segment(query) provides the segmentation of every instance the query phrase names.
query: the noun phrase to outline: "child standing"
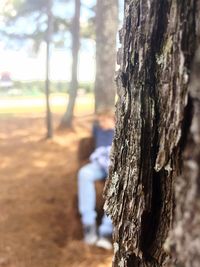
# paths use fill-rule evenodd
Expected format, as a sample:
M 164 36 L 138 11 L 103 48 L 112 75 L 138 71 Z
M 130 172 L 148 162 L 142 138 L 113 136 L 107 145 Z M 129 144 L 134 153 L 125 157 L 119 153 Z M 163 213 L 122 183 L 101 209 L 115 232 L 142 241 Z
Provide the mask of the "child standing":
M 79 207 L 79 211 L 81 215 L 81 219 L 83 226 L 84 238 L 84 242 L 90 245 L 96 245 L 103 248 L 107 249 L 111 249 L 112 245 L 108 238 L 112 235 L 112 223 L 110 219 L 104 214 L 100 227 L 97 230 L 96 223 L 96 217 L 97 215 L 95 210 L 96 204 L 96 200 L 95 181 L 101 180 L 105 179 L 108 173 L 108 169 L 110 161 L 109 159 L 111 146 L 114 132 L 114 116 L 112 111 L 106 111 L 97 114 L 97 124 L 93 128 L 93 135 L 95 142 L 95 149 L 90 158 L 90 162 L 81 168 L 78 174 L 78 185 Z

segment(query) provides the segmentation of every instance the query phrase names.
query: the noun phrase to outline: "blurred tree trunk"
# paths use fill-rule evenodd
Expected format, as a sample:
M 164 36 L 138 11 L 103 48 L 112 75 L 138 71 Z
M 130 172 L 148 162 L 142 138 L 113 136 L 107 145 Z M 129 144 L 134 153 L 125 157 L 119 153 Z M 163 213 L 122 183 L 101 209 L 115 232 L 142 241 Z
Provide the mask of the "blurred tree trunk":
M 119 55 L 121 65 L 117 79 L 119 96 L 116 113 L 117 121 L 111 160 L 112 160 L 108 179 L 105 190 L 105 209 L 112 219 L 114 224 L 114 257 L 113 266 L 133 267 L 158 266 L 196 267 L 200 265 L 200 105 L 200 0 L 187 1 L 155 0 L 147 1 L 139 0 L 125 0 L 124 26 L 120 33 L 122 45 Z
M 97 0 L 96 13 L 96 69 L 95 92 L 95 110 L 107 108 L 114 107 L 115 99 L 115 87 L 114 78 L 116 59 L 116 39 L 118 24 L 118 0 Z
M 46 35 L 46 81 L 45 86 L 46 104 L 46 116 L 47 134 L 47 138 L 51 138 L 53 136 L 52 121 L 52 116 L 50 108 L 49 98 L 50 92 L 50 81 L 49 77 L 50 69 L 50 49 L 52 32 L 52 28 L 53 24 L 52 19 L 52 0 L 48 0 L 47 7 L 47 11 L 48 23 Z
M 69 99 L 66 112 L 65 113 L 61 122 L 61 127 L 71 127 L 71 125 L 73 117 L 75 103 L 77 94 L 78 86 L 78 80 L 77 76 L 78 70 L 78 57 L 80 45 L 80 12 L 81 4 L 80 0 L 75 0 L 75 12 L 72 24 L 72 31 L 71 29 L 72 37 L 72 75 L 70 85 L 69 95 Z

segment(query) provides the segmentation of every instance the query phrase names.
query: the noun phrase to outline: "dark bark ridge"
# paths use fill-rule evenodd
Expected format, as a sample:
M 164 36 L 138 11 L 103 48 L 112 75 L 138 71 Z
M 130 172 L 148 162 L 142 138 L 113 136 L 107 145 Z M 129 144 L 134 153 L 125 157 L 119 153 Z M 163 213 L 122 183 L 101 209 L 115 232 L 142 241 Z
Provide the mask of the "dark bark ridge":
M 183 138 L 188 135 L 184 131 L 184 117 L 189 110 L 188 105 L 188 96 L 189 72 L 195 49 L 196 32 L 195 34 L 196 24 L 195 16 L 196 1 L 169 1 L 152 0 L 148 1 L 140 0 L 126 0 L 125 5 L 124 27 L 121 31 L 122 48 L 118 57 L 121 66 L 117 79 L 119 97 L 116 109 L 117 120 L 111 158 L 111 165 L 105 191 L 105 210 L 111 217 L 115 226 L 114 235 L 114 255 L 113 266 L 162 266 L 168 257 L 164 247 L 169 231 L 172 227 L 174 204 L 174 193 L 173 186 L 175 178 L 180 174 L 181 159 L 178 155 L 182 154 L 183 146 Z

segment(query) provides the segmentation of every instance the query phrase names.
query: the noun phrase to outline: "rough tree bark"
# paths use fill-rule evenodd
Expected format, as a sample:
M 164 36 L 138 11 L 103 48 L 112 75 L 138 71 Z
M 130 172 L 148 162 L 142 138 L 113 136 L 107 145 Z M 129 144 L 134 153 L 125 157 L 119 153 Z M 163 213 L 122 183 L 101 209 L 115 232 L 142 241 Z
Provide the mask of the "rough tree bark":
M 115 100 L 116 88 L 114 81 L 115 68 L 116 60 L 116 39 L 118 24 L 118 0 L 97 0 L 96 11 L 96 68 L 95 91 L 95 111 L 114 107 Z
M 80 15 L 81 1 L 79 0 L 75 0 L 75 12 L 72 24 L 72 30 L 71 28 L 72 38 L 72 75 L 70 85 L 69 94 L 69 98 L 68 102 L 67 109 L 62 119 L 60 127 L 71 127 L 72 119 L 73 119 L 74 109 L 77 94 L 78 86 L 78 80 L 77 76 L 78 68 L 78 59 L 80 44 Z
M 111 165 L 105 191 L 105 209 L 112 219 L 114 226 L 114 255 L 113 266 L 127 267 L 146 266 L 200 266 L 200 260 L 200 118 L 200 48 L 199 44 L 200 30 L 199 20 L 200 14 L 200 0 L 185 1 L 157 0 L 125 0 L 125 9 L 124 26 L 120 33 L 122 45 L 119 54 L 120 68 L 117 79 L 119 100 L 117 104 L 116 116 L 117 120 L 111 158 Z

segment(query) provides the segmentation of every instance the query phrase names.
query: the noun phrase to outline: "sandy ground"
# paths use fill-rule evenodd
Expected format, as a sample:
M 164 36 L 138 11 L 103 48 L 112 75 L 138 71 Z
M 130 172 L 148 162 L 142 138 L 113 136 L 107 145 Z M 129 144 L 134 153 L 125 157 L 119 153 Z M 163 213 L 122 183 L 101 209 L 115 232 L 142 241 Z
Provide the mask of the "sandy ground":
M 88 266 L 95 267 L 102 267 L 111 266 L 112 253 L 93 247 L 86 246 L 82 241 L 82 236 L 80 220 L 77 208 L 76 172 L 78 168 L 77 153 L 78 140 L 83 137 L 88 135 L 91 123 L 91 117 L 77 118 L 74 123 L 75 127 L 71 130 L 60 132 L 56 131 L 54 139 L 50 141 L 45 140 L 44 118 L 40 117 L 34 117 L 29 115 L 29 117 L 25 116 L 15 117 L 0 117 L 0 267 L 84 267 Z M 54 117 L 55 125 L 57 125 L 60 119 L 59 115 Z

